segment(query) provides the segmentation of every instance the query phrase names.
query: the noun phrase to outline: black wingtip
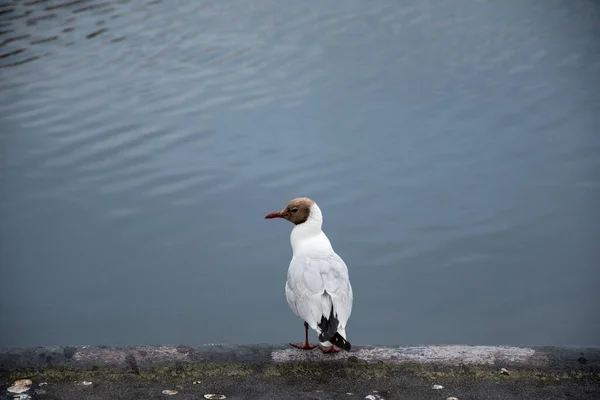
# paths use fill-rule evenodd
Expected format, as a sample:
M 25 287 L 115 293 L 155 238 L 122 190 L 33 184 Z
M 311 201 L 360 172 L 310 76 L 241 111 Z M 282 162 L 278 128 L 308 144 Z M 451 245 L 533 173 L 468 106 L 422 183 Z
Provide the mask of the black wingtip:
M 318 325 L 319 329 L 321 330 L 321 334 L 319 336 L 319 340 L 322 342 L 328 341 L 337 333 L 337 329 L 339 324 L 339 322 L 334 313 L 332 307 L 329 318 L 321 317 L 321 321 Z
M 339 323 L 338 319 L 336 318 L 332 308 L 329 318 L 322 317 L 322 319 L 318 326 L 321 330 L 321 332 L 319 335 L 319 341 L 324 342 L 328 341 L 337 347 L 345 350 L 349 352 L 351 348 L 351 344 L 337 332 L 337 330 Z
M 330 342 L 334 345 L 346 351 L 350 351 L 351 350 L 351 346 L 350 342 L 343 338 L 340 334 L 336 332 L 334 336 L 330 339 Z

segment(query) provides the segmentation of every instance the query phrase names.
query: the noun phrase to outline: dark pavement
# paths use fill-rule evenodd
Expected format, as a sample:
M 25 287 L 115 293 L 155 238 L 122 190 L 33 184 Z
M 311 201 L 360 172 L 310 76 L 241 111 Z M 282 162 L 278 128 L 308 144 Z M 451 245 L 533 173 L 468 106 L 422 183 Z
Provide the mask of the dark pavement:
M 358 346 L 349 353 L 325 355 L 316 350 L 309 352 L 278 346 L 231 346 L 209 345 L 196 348 L 183 346 L 101 347 L 65 347 L 0 350 L 0 399 L 45 399 L 204 399 L 206 394 L 220 394 L 232 399 L 442 399 L 454 397 L 460 400 L 472 399 L 600 399 L 600 348 L 543 348 L 464 346 L 385 347 Z M 17 379 L 29 379 L 33 382 L 24 393 L 17 395 L 7 390 Z

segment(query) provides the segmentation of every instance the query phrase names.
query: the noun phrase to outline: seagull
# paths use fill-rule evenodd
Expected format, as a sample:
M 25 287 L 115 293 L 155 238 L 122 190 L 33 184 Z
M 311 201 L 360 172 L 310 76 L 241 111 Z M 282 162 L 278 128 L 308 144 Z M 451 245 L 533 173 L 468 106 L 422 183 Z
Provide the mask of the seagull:
M 353 299 L 353 293 L 346 264 L 339 255 L 335 253 L 328 238 L 322 230 L 323 217 L 320 209 L 314 200 L 305 197 L 291 200 L 283 210 L 266 215 L 265 219 L 283 218 L 294 224 L 290 237 L 293 256 L 289 266 L 285 288 L 286 299 L 292 311 L 304 321 L 305 337 L 304 343 L 289 343 L 294 347 L 305 350 L 315 349 L 316 345 L 310 344 L 308 338 L 308 327 L 317 332 L 320 349 L 325 353 L 334 353 L 342 349 L 350 352 L 351 344 L 346 338 L 346 324 L 351 314 Z

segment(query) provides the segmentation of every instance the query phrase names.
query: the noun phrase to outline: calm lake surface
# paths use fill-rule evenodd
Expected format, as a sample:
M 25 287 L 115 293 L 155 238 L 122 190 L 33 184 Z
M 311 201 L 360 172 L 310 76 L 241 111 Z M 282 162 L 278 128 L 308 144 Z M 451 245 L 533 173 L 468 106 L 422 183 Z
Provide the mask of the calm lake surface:
M 0 7 L 0 281 L 0 346 L 249 343 L 283 343 L 302 339 L 302 323 L 287 306 L 283 289 L 291 253 L 289 235 L 292 225 L 284 221 L 264 221 L 264 214 L 281 209 L 292 197 L 309 196 L 317 201 L 325 216 L 324 230 L 349 267 L 356 300 L 348 329 L 349 341 L 358 344 L 435 344 L 600 345 L 600 2 L 580 0 L 331 1 L 93 1 L 6 1 Z

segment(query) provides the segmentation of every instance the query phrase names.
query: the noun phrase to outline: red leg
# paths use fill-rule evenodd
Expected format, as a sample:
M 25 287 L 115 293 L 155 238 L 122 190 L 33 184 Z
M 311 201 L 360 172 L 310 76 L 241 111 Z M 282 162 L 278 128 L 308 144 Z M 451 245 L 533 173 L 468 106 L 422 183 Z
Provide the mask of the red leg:
M 290 345 L 296 348 L 306 350 L 311 350 L 318 346 L 316 345 L 312 345 L 309 343 L 308 336 L 308 325 L 305 321 L 304 323 L 305 331 L 305 342 L 303 343 L 290 343 Z

